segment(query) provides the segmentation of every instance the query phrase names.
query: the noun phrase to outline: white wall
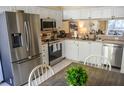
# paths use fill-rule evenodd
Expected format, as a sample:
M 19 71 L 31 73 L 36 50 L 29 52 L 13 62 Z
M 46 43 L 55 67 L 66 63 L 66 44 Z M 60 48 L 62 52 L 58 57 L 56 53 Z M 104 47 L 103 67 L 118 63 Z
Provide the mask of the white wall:
M 52 9 L 46 8 L 48 7 L 44 8 L 46 7 L 42 7 L 28 6 L 0 6 L 0 12 L 6 11 L 10 11 L 23 10 L 28 13 L 31 13 L 40 14 L 40 18 L 47 18 L 48 17 L 56 19 L 57 24 L 57 28 L 60 27 L 62 27 L 62 10 Z

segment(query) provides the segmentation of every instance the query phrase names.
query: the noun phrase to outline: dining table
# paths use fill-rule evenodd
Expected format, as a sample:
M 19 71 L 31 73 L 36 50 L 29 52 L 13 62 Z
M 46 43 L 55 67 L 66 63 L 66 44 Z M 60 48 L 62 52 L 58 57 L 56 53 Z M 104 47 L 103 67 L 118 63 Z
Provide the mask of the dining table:
M 124 74 L 122 73 L 111 71 L 98 68 L 93 67 L 79 63 L 76 63 L 72 62 L 72 63 L 65 67 L 61 70 L 49 78 L 45 81 L 40 84 L 40 86 L 68 86 L 68 84 L 66 78 L 66 73 L 68 69 L 69 68 L 73 66 L 83 66 L 81 67 L 85 69 L 87 74 L 88 74 L 88 79 L 85 85 L 86 86 L 123 86 L 124 84 Z

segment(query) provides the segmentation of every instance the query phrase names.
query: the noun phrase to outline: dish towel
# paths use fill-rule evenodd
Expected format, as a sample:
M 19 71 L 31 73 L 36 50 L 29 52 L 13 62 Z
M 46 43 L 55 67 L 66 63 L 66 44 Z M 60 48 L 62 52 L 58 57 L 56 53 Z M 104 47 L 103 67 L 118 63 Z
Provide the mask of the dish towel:
M 58 50 L 59 52 L 60 48 L 61 43 L 58 43 Z
M 56 43 L 54 44 L 53 45 L 53 52 L 56 52 L 57 51 L 57 47 Z

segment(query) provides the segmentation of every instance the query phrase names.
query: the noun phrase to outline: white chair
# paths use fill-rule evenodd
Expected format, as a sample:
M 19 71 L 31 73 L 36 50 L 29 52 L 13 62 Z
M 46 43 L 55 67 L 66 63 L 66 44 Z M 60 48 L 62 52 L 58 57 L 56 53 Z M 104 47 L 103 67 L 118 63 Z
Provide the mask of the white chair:
M 54 71 L 53 70 L 49 65 L 45 64 L 41 64 L 41 65 L 36 66 L 31 72 L 29 76 L 28 83 L 29 86 L 37 86 L 42 83 L 42 82 L 46 80 L 53 75 L 54 75 Z
M 86 58 L 85 59 L 84 64 L 86 65 L 93 66 L 94 67 L 103 69 L 111 71 L 111 64 L 109 60 L 108 59 L 108 58 L 102 56 L 92 55 L 90 56 L 89 56 Z

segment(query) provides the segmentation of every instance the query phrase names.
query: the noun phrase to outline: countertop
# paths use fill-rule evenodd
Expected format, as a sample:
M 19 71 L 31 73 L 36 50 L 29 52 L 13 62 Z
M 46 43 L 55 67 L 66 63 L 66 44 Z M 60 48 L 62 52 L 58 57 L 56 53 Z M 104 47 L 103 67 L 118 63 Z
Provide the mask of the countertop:
M 62 38 L 57 38 L 59 39 L 48 41 L 44 41 L 46 42 L 42 41 L 42 45 L 45 44 L 57 42 L 60 42 L 66 39 Z
M 85 40 L 81 39 L 69 38 L 58 38 L 57 40 L 53 41 L 49 41 L 50 44 L 51 43 L 59 41 L 68 40 L 73 40 L 87 42 L 93 42 L 102 43 L 115 44 L 124 45 L 124 41 L 112 40 L 103 40 L 105 41 L 99 40 Z M 47 44 L 48 42 L 43 42 L 42 40 L 42 44 Z

